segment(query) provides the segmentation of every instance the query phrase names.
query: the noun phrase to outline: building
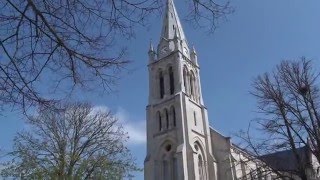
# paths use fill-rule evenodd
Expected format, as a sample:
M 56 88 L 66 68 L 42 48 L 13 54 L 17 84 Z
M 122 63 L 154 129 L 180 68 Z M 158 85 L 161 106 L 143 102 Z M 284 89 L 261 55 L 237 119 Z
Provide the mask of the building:
M 271 173 L 266 173 L 270 167 L 258 158 L 245 151 L 231 143 L 230 138 L 222 135 L 210 127 L 208 119 L 207 110 L 203 102 L 197 54 L 194 48 L 190 48 L 174 5 L 173 0 L 168 0 L 163 22 L 160 42 L 155 49 L 151 43 L 149 51 L 149 62 L 148 66 L 149 72 L 149 101 L 146 109 L 147 119 L 147 154 L 145 160 L 144 171 L 146 180 L 224 180 L 247 179 L 272 179 L 275 175 Z

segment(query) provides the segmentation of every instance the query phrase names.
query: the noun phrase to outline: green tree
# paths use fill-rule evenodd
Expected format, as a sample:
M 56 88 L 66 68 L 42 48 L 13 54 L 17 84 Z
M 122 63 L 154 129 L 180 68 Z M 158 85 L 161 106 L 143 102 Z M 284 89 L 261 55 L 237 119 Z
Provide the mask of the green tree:
M 83 104 L 71 104 L 62 106 L 60 110 L 46 108 L 38 110 L 38 115 L 27 119 L 27 129 L 18 133 L 14 140 L 13 151 L 8 154 L 13 159 L 3 164 L 5 168 L 1 171 L 1 175 L 5 177 L 15 177 L 25 179 L 43 179 L 49 177 L 52 179 L 122 179 L 123 177 L 130 176 L 130 172 L 138 170 L 134 161 L 130 153 L 125 144 L 128 137 L 126 133 L 120 125 L 116 117 L 109 111 L 108 112 L 96 110 L 91 105 Z

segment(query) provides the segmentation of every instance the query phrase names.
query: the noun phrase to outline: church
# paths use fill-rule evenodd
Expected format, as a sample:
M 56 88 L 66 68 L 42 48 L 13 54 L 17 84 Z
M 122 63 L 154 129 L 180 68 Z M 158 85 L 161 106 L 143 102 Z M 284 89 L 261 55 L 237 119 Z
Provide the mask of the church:
M 151 44 L 148 52 L 149 58 L 148 66 L 149 74 L 149 95 L 148 104 L 146 108 L 147 130 L 147 150 L 144 165 L 144 176 L 145 180 L 226 180 L 249 179 L 269 180 L 278 178 L 275 173 L 268 173 L 268 169 L 281 165 L 281 163 L 273 163 L 267 164 L 249 153 L 233 144 L 230 138 L 222 135 L 209 125 L 207 110 L 202 97 L 199 67 L 196 49 L 189 46 L 176 10 L 174 4 L 173 0 L 168 0 L 166 5 L 159 44 L 156 48 Z M 310 166 L 310 169 L 306 169 L 310 175 L 310 180 L 314 175 L 314 168 Z M 286 157 L 290 159 L 290 152 L 280 152 L 281 157 Z M 302 152 L 308 157 L 312 156 L 308 151 L 303 149 Z M 294 179 L 299 179 L 293 175 L 288 175 Z M 277 156 L 272 154 L 272 157 L 264 157 L 270 159 Z M 283 164 L 287 160 L 281 160 Z M 313 158 L 306 158 L 307 161 Z M 281 156 L 284 154 L 288 156 Z

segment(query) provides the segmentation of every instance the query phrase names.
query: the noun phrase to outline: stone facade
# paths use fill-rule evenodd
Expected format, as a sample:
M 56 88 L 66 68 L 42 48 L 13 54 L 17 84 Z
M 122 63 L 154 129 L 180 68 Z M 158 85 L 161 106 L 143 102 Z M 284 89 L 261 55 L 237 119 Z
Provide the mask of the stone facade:
M 224 180 L 247 179 L 272 179 L 272 174 L 268 174 L 264 173 L 268 167 L 260 161 L 241 149 L 231 143 L 230 138 L 225 137 L 209 126 L 207 110 L 202 99 L 201 87 L 198 61 L 196 52 L 194 48 L 190 49 L 173 2 L 172 0 L 168 0 L 164 17 L 160 41 L 156 49 L 150 44 L 149 53 L 149 62 L 148 66 L 149 72 L 149 101 L 146 108 L 147 120 L 147 154 L 145 160 L 144 171 L 146 180 Z M 260 173 L 252 174 L 253 170 Z

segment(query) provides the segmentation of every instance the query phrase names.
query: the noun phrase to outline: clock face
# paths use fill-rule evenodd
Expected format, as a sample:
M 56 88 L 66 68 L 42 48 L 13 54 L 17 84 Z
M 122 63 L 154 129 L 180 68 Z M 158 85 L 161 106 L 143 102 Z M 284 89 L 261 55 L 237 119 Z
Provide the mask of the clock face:
M 187 54 L 188 54 L 188 50 L 185 46 L 184 48 L 184 53 Z
M 161 48 L 161 54 L 164 55 L 168 53 L 168 48 L 169 47 L 165 46 Z

